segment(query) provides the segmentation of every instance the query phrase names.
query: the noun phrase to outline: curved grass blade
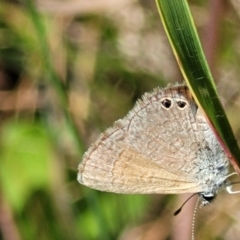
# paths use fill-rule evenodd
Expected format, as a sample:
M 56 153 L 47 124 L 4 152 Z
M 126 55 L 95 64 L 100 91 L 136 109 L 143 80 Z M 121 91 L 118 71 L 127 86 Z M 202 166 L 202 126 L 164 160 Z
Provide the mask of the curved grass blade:
M 64 114 L 66 122 L 68 126 L 69 131 L 75 141 L 78 152 L 81 153 L 85 151 L 85 145 L 83 140 L 79 134 L 76 126 L 68 109 L 68 101 L 67 90 L 54 70 L 51 62 L 51 58 L 47 40 L 46 30 L 44 25 L 43 20 L 40 14 L 35 7 L 34 2 L 30 0 L 25 1 L 28 11 L 28 13 L 32 21 L 39 39 L 39 43 L 41 47 L 44 63 L 45 73 L 49 82 L 54 88 L 56 92 Z M 106 240 L 110 239 L 110 234 L 107 230 L 105 222 L 106 222 L 101 208 L 98 203 L 98 198 L 97 194 L 92 190 L 86 197 L 90 206 L 93 210 L 97 220 L 100 231 L 99 239 L 103 239 Z
M 236 171 L 240 174 L 240 151 L 229 122 L 222 106 L 219 100 L 213 78 L 204 55 L 198 36 L 189 8 L 186 0 L 156 0 L 159 12 L 161 18 L 172 48 L 183 76 L 197 103 L 204 111 L 218 138 L 225 150 L 230 160 Z

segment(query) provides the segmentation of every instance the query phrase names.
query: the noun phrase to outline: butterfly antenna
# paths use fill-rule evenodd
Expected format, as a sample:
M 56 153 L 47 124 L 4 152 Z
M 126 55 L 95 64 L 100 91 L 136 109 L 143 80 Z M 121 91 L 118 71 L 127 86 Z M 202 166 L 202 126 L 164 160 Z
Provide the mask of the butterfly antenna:
M 189 197 L 181 206 L 179 209 L 174 212 L 174 216 L 178 215 L 181 211 L 185 204 L 194 196 L 198 194 L 199 193 L 195 193 Z
M 195 222 L 197 210 L 199 203 L 200 198 L 198 198 L 194 209 L 192 221 L 192 240 L 196 239 L 195 238 Z

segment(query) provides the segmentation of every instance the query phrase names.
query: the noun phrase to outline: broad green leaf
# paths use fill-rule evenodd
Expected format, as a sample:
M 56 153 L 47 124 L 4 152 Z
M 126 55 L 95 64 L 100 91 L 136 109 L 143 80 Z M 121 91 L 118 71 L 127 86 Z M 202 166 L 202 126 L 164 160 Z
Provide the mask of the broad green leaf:
M 237 172 L 240 173 L 240 151 L 230 125 L 223 108 L 219 100 L 214 82 L 202 49 L 194 23 L 186 0 L 156 0 L 156 2 L 163 24 L 181 71 L 187 84 L 191 91 L 198 105 L 202 108 L 218 138 L 228 155 L 229 159 Z
M 19 123 L 7 123 L 1 133 L 1 142 L 0 165 L 0 173 L 1 189 L 6 199 L 12 207 L 18 210 L 21 210 L 32 193 L 37 190 L 49 188 L 54 172 L 52 154 L 49 140 L 46 133 L 41 125 L 18 122 Z

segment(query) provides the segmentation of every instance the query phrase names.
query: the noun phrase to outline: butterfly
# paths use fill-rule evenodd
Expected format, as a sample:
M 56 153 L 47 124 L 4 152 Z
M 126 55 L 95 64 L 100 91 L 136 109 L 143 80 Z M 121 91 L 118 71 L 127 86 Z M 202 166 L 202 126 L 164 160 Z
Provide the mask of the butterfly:
M 169 194 L 192 193 L 199 193 L 205 203 L 207 203 L 215 197 L 220 188 L 225 187 L 231 194 L 231 184 L 227 181 L 228 177 L 236 173 L 229 174 L 229 161 L 227 156 L 207 121 L 201 109 L 197 106 L 186 85 L 177 83 L 162 89 L 158 87 L 150 93 L 146 93 L 135 105 L 131 111 L 122 119 L 115 122 L 114 125 L 101 134 L 97 141 L 93 143 L 84 155 L 83 159 L 78 168 L 78 181 L 82 184 L 97 190 L 128 194 Z

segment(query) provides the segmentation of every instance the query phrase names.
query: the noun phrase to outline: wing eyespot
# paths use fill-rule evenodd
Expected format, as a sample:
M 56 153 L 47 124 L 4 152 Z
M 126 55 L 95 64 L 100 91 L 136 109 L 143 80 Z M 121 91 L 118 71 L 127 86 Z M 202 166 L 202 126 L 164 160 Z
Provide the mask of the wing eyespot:
M 172 107 L 173 103 L 171 99 L 166 98 L 161 101 L 162 107 L 166 109 L 170 109 Z
M 177 101 L 177 107 L 182 110 L 183 108 L 184 110 L 187 106 L 187 102 L 183 101 L 184 100 L 181 100 Z

